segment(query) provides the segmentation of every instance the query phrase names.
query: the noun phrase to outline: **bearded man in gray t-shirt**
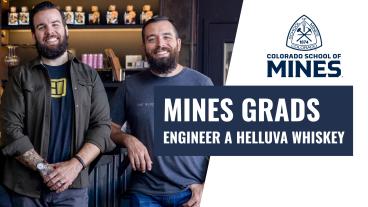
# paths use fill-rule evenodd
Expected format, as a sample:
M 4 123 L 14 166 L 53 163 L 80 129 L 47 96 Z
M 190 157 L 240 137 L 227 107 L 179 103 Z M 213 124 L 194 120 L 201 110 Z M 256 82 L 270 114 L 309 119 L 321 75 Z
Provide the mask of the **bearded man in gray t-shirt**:
M 181 46 L 181 40 L 178 36 L 178 33 L 172 21 L 166 17 L 161 16 L 157 16 L 148 21 L 143 25 L 142 36 L 146 56 L 150 65 L 150 70 L 145 71 L 135 75 L 129 76 L 124 83 L 117 91 L 112 101 L 111 116 L 113 121 L 111 137 L 116 143 L 127 147 L 129 159 L 133 170 L 129 187 L 130 193 L 130 202 L 131 206 L 200 206 L 202 193 L 209 160 L 208 156 L 154 156 L 153 146 L 154 132 L 154 86 L 192 86 L 196 85 L 213 86 L 212 80 L 200 73 L 192 69 L 184 67 L 178 63 L 178 59 Z M 120 128 L 126 122 L 130 130 L 130 134 L 123 133 Z

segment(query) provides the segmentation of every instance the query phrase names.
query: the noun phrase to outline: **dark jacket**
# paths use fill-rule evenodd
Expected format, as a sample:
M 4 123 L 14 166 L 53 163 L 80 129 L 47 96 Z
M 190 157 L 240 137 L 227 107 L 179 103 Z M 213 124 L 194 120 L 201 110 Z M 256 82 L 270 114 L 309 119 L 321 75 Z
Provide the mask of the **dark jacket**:
M 39 58 L 27 64 L 23 65 L 16 69 L 11 77 L 3 95 L 0 114 L 3 147 L 2 151 L 6 157 L 4 165 L 4 176 L 3 183 L 10 189 L 20 194 L 37 198 L 39 197 L 43 181 L 39 173 L 25 166 L 16 160 L 15 157 L 23 154 L 27 151 L 33 148 L 45 159 L 48 155 L 48 151 L 50 131 L 51 101 L 51 96 L 50 81 L 47 70 L 41 63 Z M 69 53 L 70 73 L 74 101 L 73 134 L 72 141 L 73 145 L 71 150 L 73 155 L 78 152 L 84 143 L 91 143 L 97 146 L 102 152 L 111 151 L 115 146 L 110 138 L 111 128 L 111 120 L 109 114 L 109 106 L 107 96 L 102 83 L 96 71 L 79 61 Z M 71 188 L 83 188 L 88 186 L 88 169 L 84 169 L 73 183 Z

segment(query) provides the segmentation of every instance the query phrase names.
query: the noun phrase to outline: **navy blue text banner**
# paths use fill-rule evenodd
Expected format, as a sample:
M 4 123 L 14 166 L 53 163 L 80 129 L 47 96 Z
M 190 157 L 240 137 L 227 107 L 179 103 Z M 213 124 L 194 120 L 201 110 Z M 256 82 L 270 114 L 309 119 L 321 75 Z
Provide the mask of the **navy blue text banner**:
M 254 86 L 198 87 L 170 86 L 155 88 L 154 119 L 154 155 L 224 155 L 295 156 L 353 156 L 353 86 Z

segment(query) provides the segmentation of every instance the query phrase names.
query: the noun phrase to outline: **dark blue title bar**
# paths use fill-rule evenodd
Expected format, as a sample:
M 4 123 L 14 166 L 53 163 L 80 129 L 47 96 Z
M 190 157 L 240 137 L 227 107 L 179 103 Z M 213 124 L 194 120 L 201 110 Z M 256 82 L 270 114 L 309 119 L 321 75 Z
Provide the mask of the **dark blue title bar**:
M 216 87 L 196 87 L 170 86 L 155 88 L 155 124 L 154 154 L 159 155 L 245 155 L 274 156 L 353 156 L 353 86 L 238 86 Z

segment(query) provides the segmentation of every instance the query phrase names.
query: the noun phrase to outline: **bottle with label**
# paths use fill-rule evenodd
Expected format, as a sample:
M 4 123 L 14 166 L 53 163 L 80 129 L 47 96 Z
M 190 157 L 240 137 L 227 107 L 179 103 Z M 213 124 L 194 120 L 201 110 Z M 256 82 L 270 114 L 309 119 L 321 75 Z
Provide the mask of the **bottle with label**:
M 102 53 L 98 53 L 97 56 L 97 69 L 103 69 L 103 54 Z
M 89 15 L 89 24 L 100 24 L 100 13 L 98 9 L 98 6 L 94 5 L 92 6 L 91 7 L 91 13 Z
M 151 6 L 147 4 L 148 5 L 144 5 L 142 9 L 142 12 L 140 16 L 140 20 L 141 24 L 143 24 L 147 21 L 153 17 L 153 12 L 151 10 Z
M 22 6 L 21 8 L 21 12 L 19 14 L 19 25 L 29 25 L 29 16 L 28 7 L 26 6 Z
M 92 69 L 93 67 L 93 54 L 88 54 L 87 57 L 87 65 L 89 65 Z
M 88 64 L 88 59 L 87 61 L 88 55 L 89 54 L 84 53 L 81 55 L 82 63 L 87 64 Z
M 76 9 L 75 15 L 75 19 L 74 24 L 77 25 L 84 25 L 85 23 L 85 12 L 83 12 L 83 7 L 81 6 L 77 6 Z
M 127 5 L 126 10 L 124 14 L 124 23 L 127 24 L 136 24 L 136 11 L 135 13 L 133 5 Z
M 118 12 L 116 10 L 116 6 L 114 5 L 110 5 L 106 15 L 106 20 L 107 24 L 118 24 Z
M 18 25 L 18 13 L 15 11 L 17 10 L 15 6 L 11 6 L 13 7 L 10 7 L 10 11 L 8 15 L 8 25 Z
M 72 25 L 73 23 L 74 25 L 74 14 L 72 10 L 72 7 L 70 6 L 65 6 L 65 12 L 64 12 L 66 24 Z

